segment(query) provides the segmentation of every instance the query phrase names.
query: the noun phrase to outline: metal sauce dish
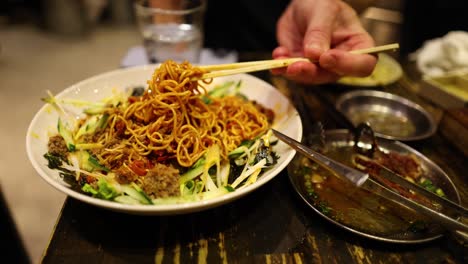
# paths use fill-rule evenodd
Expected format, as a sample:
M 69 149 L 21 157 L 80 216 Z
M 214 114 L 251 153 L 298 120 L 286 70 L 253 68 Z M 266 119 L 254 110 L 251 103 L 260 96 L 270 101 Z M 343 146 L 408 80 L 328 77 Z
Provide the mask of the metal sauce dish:
M 290 181 L 298 194 L 316 213 L 338 226 L 355 234 L 379 241 L 406 244 L 413 244 L 431 241 L 443 236 L 446 232 L 438 222 L 409 208 L 391 200 L 385 199 L 378 195 L 358 187 L 341 177 L 337 177 L 327 168 L 298 153 L 288 166 L 288 173 Z M 448 175 L 435 163 L 418 151 L 399 141 L 378 138 L 378 145 L 380 150 L 386 153 L 392 152 L 404 155 L 413 155 L 420 163 L 423 177 L 428 179 L 436 186 L 441 188 L 448 199 L 459 205 L 461 201 L 457 188 Z M 321 153 L 334 160 L 352 167 L 351 158 L 354 152 L 354 145 L 352 134 L 349 130 L 327 130 L 324 135 L 325 141 Z M 316 148 L 322 144 L 306 137 L 303 142 L 310 142 L 309 147 Z M 370 149 L 370 145 L 365 147 Z
M 346 93 L 339 97 L 334 106 L 355 126 L 360 123 L 367 122 L 372 128 L 378 137 L 395 140 L 406 141 L 420 140 L 431 136 L 436 132 L 437 128 L 436 123 L 431 115 L 419 105 L 405 98 L 386 92 L 371 90 L 357 90 Z

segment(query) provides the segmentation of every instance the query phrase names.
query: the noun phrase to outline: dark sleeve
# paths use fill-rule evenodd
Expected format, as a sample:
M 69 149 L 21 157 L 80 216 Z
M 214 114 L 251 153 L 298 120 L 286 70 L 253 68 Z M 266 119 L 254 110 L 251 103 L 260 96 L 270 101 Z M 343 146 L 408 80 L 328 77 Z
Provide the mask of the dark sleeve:
M 403 21 L 401 30 L 400 51 L 404 56 L 416 50 L 422 46 L 424 41 L 444 36 L 447 32 L 458 30 L 468 31 L 468 0 L 431 0 L 419 1 L 411 0 L 405 2 L 403 10 Z
M 205 18 L 205 46 L 211 48 L 232 49 L 242 51 L 270 51 L 277 46 L 276 35 L 276 22 L 289 2 L 288 0 L 242 0 L 232 1 L 212 0 L 208 2 Z

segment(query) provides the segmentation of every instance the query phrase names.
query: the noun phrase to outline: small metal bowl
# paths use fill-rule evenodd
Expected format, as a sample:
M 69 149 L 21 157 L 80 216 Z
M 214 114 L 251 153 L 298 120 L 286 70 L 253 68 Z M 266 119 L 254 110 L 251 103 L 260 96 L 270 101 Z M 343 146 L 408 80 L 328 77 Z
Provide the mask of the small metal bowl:
M 358 90 L 346 93 L 339 97 L 335 106 L 348 120 L 356 126 L 360 123 L 367 122 L 372 128 L 376 136 L 389 139 L 404 141 L 420 140 L 431 136 L 436 132 L 437 128 L 436 124 L 432 116 L 419 105 L 405 98 L 389 93 L 372 90 Z

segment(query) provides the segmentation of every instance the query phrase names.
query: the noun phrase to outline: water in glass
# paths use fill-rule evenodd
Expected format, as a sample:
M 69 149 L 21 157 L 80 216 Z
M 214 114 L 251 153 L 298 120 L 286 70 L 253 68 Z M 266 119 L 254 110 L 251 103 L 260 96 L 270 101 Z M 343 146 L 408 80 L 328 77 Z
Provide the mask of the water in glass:
M 200 29 L 192 25 L 186 24 L 177 24 L 173 24 L 147 25 L 143 30 L 144 43 L 149 61 L 153 63 L 159 63 L 169 59 L 180 62 L 187 60 L 191 63 L 198 63 L 202 44 L 202 35 Z

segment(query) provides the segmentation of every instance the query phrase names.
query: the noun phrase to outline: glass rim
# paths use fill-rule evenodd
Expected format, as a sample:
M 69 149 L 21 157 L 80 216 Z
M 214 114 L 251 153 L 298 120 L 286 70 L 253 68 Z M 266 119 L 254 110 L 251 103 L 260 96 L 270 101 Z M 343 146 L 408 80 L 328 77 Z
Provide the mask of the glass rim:
M 180 10 L 172 9 L 168 9 L 149 7 L 142 5 L 142 1 L 138 1 L 134 2 L 134 6 L 137 12 L 142 14 L 145 15 L 157 13 L 168 15 L 184 15 L 193 13 L 199 11 L 204 11 L 206 6 L 206 1 L 202 0 L 200 0 L 200 5 L 189 9 Z

